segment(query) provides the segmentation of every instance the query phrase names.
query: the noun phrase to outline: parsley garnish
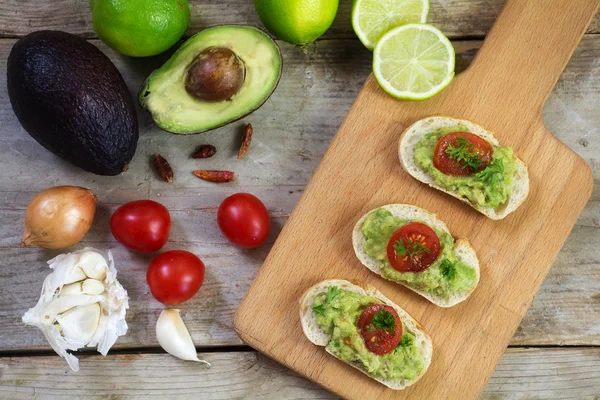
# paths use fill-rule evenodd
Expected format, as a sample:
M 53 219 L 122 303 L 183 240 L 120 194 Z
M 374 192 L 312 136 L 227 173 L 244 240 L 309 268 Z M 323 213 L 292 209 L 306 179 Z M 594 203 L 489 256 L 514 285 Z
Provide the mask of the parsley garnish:
M 444 259 L 441 264 L 440 268 L 442 276 L 449 281 L 453 280 L 455 278 L 456 270 L 455 265 L 449 261 L 445 259 Z
M 451 158 L 462 164 L 462 168 L 465 169 L 470 167 L 474 172 L 479 169 L 481 165 L 481 159 L 476 151 L 471 151 L 474 147 L 474 145 L 466 139 L 460 136 L 456 140 L 458 147 L 454 147 L 451 143 L 445 150 L 446 154 Z
M 325 314 L 325 308 L 323 304 L 316 306 L 312 308 L 313 311 L 320 314 Z
M 485 169 L 479 172 L 474 176 L 479 180 L 490 186 L 495 186 L 499 184 L 502 179 L 504 172 L 504 164 L 502 159 L 498 158 L 493 160 Z
M 413 345 L 413 339 L 411 336 L 407 335 L 403 335 L 397 347 L 409 347 Z
M 390 312 L 385 309 L 386 308 L 381 308 L 373 317 L 371 324 L 372 327 L 392 333 L 394 333 L 396 327 L 396 323 L 394 315 Z
M 403 239 L 398 239 L 394 244 L 393 246 L 397 254 L 403 257 L 406 256 L 407 251 L 405 246 L 404 243 Z
M 423 253 L 430 254 L 430 249 L 424 246 L 421 242 L 417 241 L 408 240 L 408 249 L 404 244 L 404 239 L 398 239 L 393 246 L 397 254 L 404 258 L 408 254 L 409 259 L 412 260 L 419 254 Z
M 325 300 L 323 304 L 312 307 L 312 310 L 317 313 L 321 314 L 325 314 L 325 304 L 327 304 L 331 302 L 342 290 L 339 288 L 335 286 L 329 286 L 327 291 Z
M 326 295 L 326 303 L 328 303 L 332 300 L 340 293 L 341 293 L 341 289 L 335 286 L 329 286 Z
M 408 244 L 410 249 L 409 252 L 409 256 L 412 260 L 413 257 L 419 253 L 424 253 L 428 254 L 430 253 L 430 249 L 426 247 L 420 242 L 416 241 L 416 242 L 411 241 L 413 240 L 408 240 Z

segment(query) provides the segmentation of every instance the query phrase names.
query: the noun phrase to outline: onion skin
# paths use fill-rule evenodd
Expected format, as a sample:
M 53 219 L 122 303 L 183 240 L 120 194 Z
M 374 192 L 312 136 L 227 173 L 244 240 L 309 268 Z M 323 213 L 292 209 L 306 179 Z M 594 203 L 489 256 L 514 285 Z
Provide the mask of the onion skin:
M 90 228 L 94 218 L 96 208 L 97 198 L 93 192 L 85 188 L 76 186 L 57 186 L 42 191 L 35 196 L 28 205 L 25 216 L 25 230 L 21 240 L 22 246 L 37 246 L 48 249 L 62 249 L 76 244 L 86 235 Z

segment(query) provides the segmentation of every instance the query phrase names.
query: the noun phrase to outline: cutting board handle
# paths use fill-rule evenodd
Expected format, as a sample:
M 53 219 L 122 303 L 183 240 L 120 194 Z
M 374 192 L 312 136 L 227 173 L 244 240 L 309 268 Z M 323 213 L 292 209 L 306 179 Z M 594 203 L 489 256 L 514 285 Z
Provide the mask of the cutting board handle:
M 541 116 L 541 112 L 547 97 L 556 83 L 599 6 L 600 0 L 507 0 L 504 8 L 471 65 L 464 73 L 464 79 L 475 79 L 479 84 L 493 87 L 478 92 L 499 94 L 493 99 L 473 99 L 484 101 L 493 109 L 500 110 L 515 108 L 526 115 L 533 113 L 537 116 Z M 509 79 L 497 79 L 506 75 Z M 515 107 L 515 103 L 518 103 L 524 107 Z

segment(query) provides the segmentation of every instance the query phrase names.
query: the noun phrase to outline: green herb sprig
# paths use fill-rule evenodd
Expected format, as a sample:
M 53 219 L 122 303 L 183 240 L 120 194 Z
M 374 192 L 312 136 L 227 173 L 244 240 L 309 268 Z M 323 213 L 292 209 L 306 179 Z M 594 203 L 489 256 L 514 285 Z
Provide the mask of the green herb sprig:
M 312 310 L 317 313 L 324 315 L 325 313 L 325 304 L 327 304 L 331 302 L 336 296 L 342 292 L 343 291 L 339 288 L 335 286 L 329 286 L 327 291 L 326 294 L 325 302 L 323 304 L 312 307 Z
M 409 240 L 407 241 L 408 247 L 404 245 L 404 240 L 401 238 L 396 241 L 393 246 L 395 250 L 401 257 L 404 257 L 408 254 L 409 259 L 412 260 L 419 254 L 425 253 L 428 254 L 430 253 L 430 249 L 424 246 L 421 242 Z
M 335 286 L 329 286 L 326 295 L 326 303 L 328 303 L 332 301 L 337 295 L 341 293 L 342 290 L 339 288 Z
M 396 328 L 396 323 L 394 315 L 390 312 L 385 309 L 386 308 L 382 308 L 374 315 L 370 325 L 375 328 L 382 330 L 387 331 L 393 334 Z
M 413 345 L 413 339 L 411 336 L 407 335 L 403 335 L 398 345 L 398 347 L 409 347 Z
M 504 172 L 504 163 L 502 159 L 498 158 L 492 161 L 486 168 L 476 174 L 475 177 L 478 180 L 486 184 L 491 186 L 495 186 L 499 184 L 503 178 Z
M 482 162 L 480 157 L 476 151 L 471 151 L 474 147 L 474 145 L 463 137 L 459 136 L 456 142 L 459 147 L 454 147 L 451 143 L 445 150 L 446 154 L 451 158 L 462 164 L 462 169 L 471 168 L 474 172 L 480 168 Z
M 322 303 L 321 305 L 316 306 L 312 308 L 313 311 L 320 314 L 324 315 L 325 313 L 325 307 Z
M 442 275 L 446 280 L 450 281 L 454 279 L 456 274 L 456 269 L 455 265 L 451 262 L 445 259 L 444 259 L 441 264 L 440 269 Z

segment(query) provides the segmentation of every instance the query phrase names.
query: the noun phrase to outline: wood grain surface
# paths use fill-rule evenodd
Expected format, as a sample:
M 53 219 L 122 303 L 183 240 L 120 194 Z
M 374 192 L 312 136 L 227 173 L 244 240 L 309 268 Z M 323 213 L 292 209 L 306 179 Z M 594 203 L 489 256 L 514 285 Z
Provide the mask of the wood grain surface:
M 255 352 L 205 353 L 199 355 L 213 364 L 210 370 L 194 363 L 181 361 L 166 354 L 110 354 L 106 357 L 96 355 L 82 357 L 78 374 L 70 371 L 63 361 L 56 356 L 10 357 L 0 358 L 0 397 L 5 400 L 86 398 L 95 400 L 148 399 L 193 399 L 214 400 L 237 399 L 336 399 L 337 397 L 264 356 Z M 600 378 L 600 349 L 508 349 L 502 358 L 482 395 L 480 400 L 517 399 L 552 399 L 598 400 L 597 383 Z
M 218 374 L 179 374 L 178 362 L 165 355 L 144 354 L 133 363 L 131 356 L 82 357 L 86 375 L 67 373 L 63 361 L 52 354 L 39 363 L 33 355 L 50 348 L 39 330 L 21 325 L 20 316 L 37 301 L 42 281 L 48 272 L 45 261 L 57 253 L 34 249 L 23 249 L 18 246 L 25 207 L 36 192 L 51 185 L 72 184 L 86 185 L 101 195 L 99 212 L 91 232 L 77 248 L 89 245 L 112 249 L 118 259 L 120 279 L 132 295 L 128 316 L 129 334 L 118 341 L 115 348 L 148 351 L 157 348 L 153 325 L 162 307 L 150 296 L 143 276 L 149 258 L 132 255 L 115 242 L 106 226 L 111 212 L 123 202 L 141 198 L 154 198 L 168 206 L 174 219 L 173 239 L 168 248 L 186 248 L 198 253 L 207 264 L 207 280 L 199 295 L 180 307 L 198 348 L 227 345 L 244 348 L 232 328 L 234 312 L 301 194 L 370 71 L 370 54 L 353 35 L 348 17 L 351 2 L 342 0 L 339 14 L 331 30 L 322 39 L 302 50 L 279 41 L 284 57 L 284 73 L 278 89 L 266 105 L 241 122 L 201 135 L 184 138 L 159 131 L 145 112 L 139 112 L 141 140 L 130 171 L 115 178 L 98 177 L 76 169 L 40 147 L 20 126 L 9 105 L 5 77 L 0 80 L 0 288 L 0 354 L 26 353 L 31 357 L 17 357 L 19 367 L 0 359 L 0 376 L 0 398 L 87 398 L 96 392 L 84 391 L 96 375 L 103 376 L 104 389 L 95 385 L 99 398 L 168 398 L 175 384 L 157 388 L 148 377 L 154 363 L 166 366 L 156 374 L 173 373 L 187 388 L 178 389 L 178 397 L 197 398 L 202 389 L 203 398 L 333 398 L 326 391 L 253 352 L 245 363 L 233 353 L 210 355 Z M 588 161 L 596 181 L 593 194 L 510 343 L 525 346 L 600 345 L 600 126 L 600 35 L 590 34 L 584 38 L 546 103 L 543 120 L 550 132 Z M 574 349 L 508 349 L 484 393 L 484 399 L 554 399 L 565 398 L 599 399 L 600 380 L 594 373 L 599 364 L 596 347 L 583 347 Z M 93 38 L 87 1 L 55 0 L 44 2 L 1 0 L 0 5 L 0 61 L 0 76 L 6 76 L 5 61 L 16 37 L 38 29 L 60 29 Z M 430 20 L 458 41 L 453 42 L 457 50 L 457 71 L 463 70 L 471 61 L 482 38 L 505 3 L 501 0 L 432 0 Z M 275 225 L 267 245 L 252 252 L 233 248 L 220 235 L 214 223 L 216 208 L 224 197 L 239 190 L 255 193 L 266 203 Z M 192 25 L 188 35 L 206 26 L 222 23 L 259 23 L 250 1 L 191 0 Z M 133 94 L 152 69 L 159 67 L 167 55 L 137 60 L 118 55 L 97 40 L 92 40 L 119 68 Z M 238 170 L 239 182 L 224 187 L 203 183 L 186 173 L 201 166 Z M 175 181 L 170 185 L 159 181 L 150 166 L 149 156 L 162 151 L 176 167 Z M 241 126 L 252 121 L 256 134 L 246 162 L 235 160 Z M 210 161 L 189 160 L 188 155 L 201 143 L 216 144 L 219 153 Z M 598 16 L 586 32 L 599 32 Z M 109 360 L 120 374 L 108 375 Z M 59 368 L 62 380 L 49 381 Z M 223 374 L 224 369 L 239 371 L 236 375 Z M 547 352 L 556 352 L 556 356 L 539 358 Z M 108 362 L 90 365 L 96 358 Z
M 546 1 L 544 9 L 526 0 L 509 0 L 469 69 L 458 76 L 450 87 L 432 99 L 418 104 L 397 101 L 384 94 L 372 77 L 366 83 L 328 150 L 237 312 L 234 327 L 241 338 L 255 348 L 340 395 L 347 398 L 387 398 L 471 399 L 479 396 L 547 272 L 591 194 L 592 178 L 590 169 L 584 161 L 548 133 L 541 122 L 543 105 L 598 7 L 598 0 Z M 304 291 L 317 282 L 330 278 L 353 279 L 371 283 L 416 318 L 432 338 L 434 346 L 432 363 L 424 377 L 416 384 L 400 393 L 385 387 L 350 367 L 340 368 L 336 360 L 304 337 L 298 318 L 298 301 Z M 501 143 L 510 145 L 529 166 L 530 194 L 524 205 L 513 215 L 501 221 L 491 221 L 457 201 L 416 181 L 401 169 L 398 161 L 397 144 L 401 132 L 413 122 L 431 115 L 451 115 L 476 121 L 496 134 Z M 370 274 L 354 256 L 350 238 L 355 221 L 368 210 L 387 203 L 406 203 L 419 205 L 441 216 L 455 237 L 469 237 L 483 265 L 479 287 L 465 303 L 448 310 L 439 308 L 399 286 Z M 546 24 L 555 28 L 547 33 Z
M 40 2 L 33 0 L 3 0 L 0 4 L 0 37 L 18 37 L 38 29 L 54 29 L 63 30 L 89 38 L 96 37 L 93 27 L 88 1 L 72 0 L 56 0 Z M 428 22 L 437 26 L 451 37 L 481 37 L 487 33 L 504 5 L 504 0 L 441 0 L 431 1 Z M 191 12 L 191 21 L 187 37 L 207 27 L 220 24 L 247 24 L 263 27 L 255 11 L 252 1 L 242 0 L 189 0 Z M 352 0 L 341 0 L 335 22 L 320 40 L 345 38 L 356 39 L 350 21 Z M 588 28 L 589 33 L 600 33 L 600 20 L 595 18 Z

